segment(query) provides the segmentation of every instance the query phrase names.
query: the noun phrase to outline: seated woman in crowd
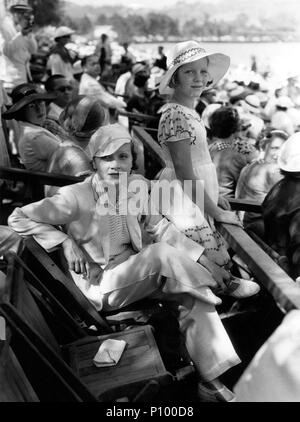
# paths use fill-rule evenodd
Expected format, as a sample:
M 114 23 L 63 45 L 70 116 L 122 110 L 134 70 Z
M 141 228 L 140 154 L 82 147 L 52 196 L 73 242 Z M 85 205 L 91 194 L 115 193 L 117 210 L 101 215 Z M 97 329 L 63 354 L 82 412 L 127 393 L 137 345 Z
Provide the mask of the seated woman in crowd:
M 246 165 L 248 163 L 246 155 L 239 152 L 234 149 L 234 142 L 240 129 L 240 121 L 238 113 L 236 109 L 232 107 L 220 107 L 210 116 L 209 121 L 212 144 L 210 144 L 209 151 L 213 162 L 216 168 L 219 186 L 219 193 L 226 197 L 234 197 L 237 182 L 241 171 Z
M 222 302 L 213 292 L 229 277 L 228 273 L 208 259 L 204 248 L 181 233 L 155 210 L 148 195 L 148 182 L 141 176 L 130 174 L 134 165 L 132 140 L 127 130 L 118 124 L 101 127 L 91 138 L 90 147 L 95 172 L 83 182 L 61 188 L 53 197 L 15 209 L 8 221 L 11 227 L 23 237 L 34 236 L 37 242 L 49 252 L 56 247 L 62 248 L 75 283 L 98 310 L 115 310 L 146 297 L 153 297 L 175 301 L 178 305 L 180 328 L 185 337 L 187 348 L 200 377 L 199 396 L 208 401 L 229 401 L 233 398 L 232 394 L 217 378 L 240 361 L 214 307 Z M 63 225 L 64 231 L 57 227 Z
M 274 130 L 269 132 L 261 142 L 261 146 L 264 152 L 263 160 L 257 160 L 247 166 L 242 170 L 237 184 L 236 193 L 236 198 L 240 199 L 253 200 L 262 203 L 265 197 L 270 190 L 282 177 L 279 170 L 278 160 L 278 156 L 280 149 L 288 137 L 288 135 L 282 131 Z M 264 231 L 262 217 L 261 215 L 253 212 L 245 212 L 243 219 L 244 227 L 250 229 L 255 232 L 258 236 L 263 237 Z
M 47 94 L 39 91 L 37 87 L 33 84 L 25 83 L 14 88 L 11 94 L 13 104 L 7 111 L 2 114 L 2 117 L 7 120 L 14 119 L 18 121 L 20 129 L 20 138 L 18 147 L 21 160 L 26 169 L 36 171 L 47 171 L 49 161 L 52 155 L 59 146 L 61 140 L 49 131 L 42 127 L 46 118 L 46 100 L 54 100 L 55 94 Z
M 97 99 L 92 97 L 79 96 L 69 103 L 60 116 L 59 120 L 62 127 L 68 136 L 69 140 L 62 142 L 52 155 L 48 165 L 47 172 L 60 173 L 72 176 L 86 176 L 91 174 L 93 170 L 91 162 L 91 158 L 89 150 L 89 142 L 92 135 L 96 132 L 98 128 L 109 123 L 108 111 L 103 107 Z M 48 186 L 45 193 L 50 197 L 58 188 L 54 186 Z
M 283 146 L 279 155 L 278 164 L 283 177 L 280 181 L 276 183 L 267 195 L 262 205 L 263 209 L 264 231 L 264 240 L 281 256 L 286 256 L 288 261 L 290 275 L 295 279 L 300 276 L 300 239 L 299 235 L 300 231 L 300 131 L 290 136 Z
M 70 141 L 84 150 L 91 160 L 89 148 L 89 143 L 92 136 L 100 127 L 109 124 L 109 114 L 107 109 L 102 105 L 100 100 L 92 96 L 86 96 L 80 95 L 74 99 L 66 106 L 59 119 L 60 123 L 69 136 Z

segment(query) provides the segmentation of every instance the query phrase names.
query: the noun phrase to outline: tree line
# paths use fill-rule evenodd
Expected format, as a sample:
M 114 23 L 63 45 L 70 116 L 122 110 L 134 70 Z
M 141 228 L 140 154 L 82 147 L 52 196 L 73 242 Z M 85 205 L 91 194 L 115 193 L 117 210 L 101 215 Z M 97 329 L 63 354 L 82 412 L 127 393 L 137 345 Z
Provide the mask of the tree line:
M 286 19 L 282 19 L 281 21 L 267 20 L 262 16 L 260 20 L 255 25 L 247 15 L 242 13 L 238 15 L 231 21 L 216 20 L 207 13 L 200 17 L 195 17 L 183 23 L 165 14 L 151 12 L 145 15 L 131 14 L 124 16 L 117 13 L 108 15 L 102 14 L 95 16 L 84 15 L 76 18 L 68 16 L 64 9 L 64 2 L 60 0 L 29 0 L 29 4 L 34 8 L 36 24 L 39 26 L 64 24 L 71 27 L 79 33 L 84 34 L 89 34 L 95 25 L 111 25 L 113 29 L 118 35 L 119 39 L 125 41 L 129 41 L 134 40 L 140 37 L 148 38 L 152 36 L 158 36 L 165 40 L 171 38 L 211 37 L 238 36 L 243 35 L 247 37 L 252 35 L 263 36 L 269 35 L 283 40 L 294 36 L 294 25 Z

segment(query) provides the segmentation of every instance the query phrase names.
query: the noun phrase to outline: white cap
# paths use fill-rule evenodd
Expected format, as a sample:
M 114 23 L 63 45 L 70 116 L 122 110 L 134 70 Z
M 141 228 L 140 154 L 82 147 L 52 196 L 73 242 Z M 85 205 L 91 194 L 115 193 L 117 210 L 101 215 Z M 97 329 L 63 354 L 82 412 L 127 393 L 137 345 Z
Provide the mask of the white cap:
M 114 123 L 116 124 L 107 125 L 99 128 L 94 134 L 91 138 L 89 144 L 89 150 L 92 157 L 101 157 L 108 156 L 112 154 L 118 150 L 121 146 L 127 143 L 131 143 L 132 139 L 127 129 L 123 126 L 118 123 Z
M 58 28 L 57 28 L 54 34 L 54 39 L 55 39 L 67 36 L 71 36 L 75 31 L 70 28 L 66 26 L 62 26 Z

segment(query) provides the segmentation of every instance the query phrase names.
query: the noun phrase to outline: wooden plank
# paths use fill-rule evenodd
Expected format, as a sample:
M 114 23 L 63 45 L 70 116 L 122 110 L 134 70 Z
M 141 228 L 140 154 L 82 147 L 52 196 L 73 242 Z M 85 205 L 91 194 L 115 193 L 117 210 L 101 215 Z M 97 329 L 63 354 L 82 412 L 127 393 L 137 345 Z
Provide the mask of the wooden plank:
M 81 177 L 68 176 L 63 174 L 43 172 L 35 172 L 23 169 L 8 167 L 0 166 L 0 179 L 19 181 L 36 185 L 64 186 L 72 184 L 77 183 L 85 179 Z
M 256 201 L 252 200 L 239 199 L 233 198 L 226 198 L 228 199 L 231 206 L 232 210 L 249 212 L 262 213 L 262 207 L 260 203 Z
M 74 299 L 74 303 L 78 304 L 77 310 L 80 311 L 90 325 L 94 325 L 99 329 L 107 333 L 113 331 L 104 318 L 103 319 L 96 309 L 84 295 L 76 285 L 73 280 L 67 277 L 63 272 L 55 263 L 40 245 L 32 238 L 28 238 L 25 242 L 26 248 L 43 267 L 44 277 L 42 281 L 43 283 L 46 278 L 46 282 L 49 282 L 48 287 L 55 291 L 55 287 L 53 284 L 54 279 L 65 288 Z M 30 264 L 30 260 L 26 260 L 27 264 Z
M 162 149 L 160 146 L 144 128 L 137 126 L 132 126 L 133 135 L 143 144 L 145 152 L 145 161 L 146 177 L 151 178 L 147 174 L 147 169 L 152 171 L 150 173 L 156 173 L 167 165 L 163 157 Z M 150 175 L 153 176 L 153 174 Z
M 7 356 L 5 357 L 1 355 L 0 368 L 0 402 L 38 402 L 39 400 L 34 390 L 28 380 L 19 362 L 11 348 L 9 348 L 7 352 Z
M 244 230 L 237 226 L 226 224 L 217 225 L 221 233 L 235 252 L 242 258 L 254 275 L 258 282 L 259 282 L 269 291 L 280 308 L 284 312 L 288 312 L 293 309 L 300 309 L 300 290 L 292 278 L 291 278 L 263 251 L 248 235 Z
M 137 113 L 120 110 L 118 111 L 118 115 L 124 116 L 134 120 L 145 120 L 151 122 L 149 121 L 154 121 L 158 119 L 158 116 L 153 116 L 141 113 Z

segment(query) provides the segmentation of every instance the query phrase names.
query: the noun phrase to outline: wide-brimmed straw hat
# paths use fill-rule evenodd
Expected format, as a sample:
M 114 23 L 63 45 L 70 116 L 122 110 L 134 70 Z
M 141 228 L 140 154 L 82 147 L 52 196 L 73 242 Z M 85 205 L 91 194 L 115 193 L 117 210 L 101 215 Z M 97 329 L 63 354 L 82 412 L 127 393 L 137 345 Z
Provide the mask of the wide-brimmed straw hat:
M 287 96 L 282 96 L 278 98 L 276 102 L 276 106 L 280 107 L 281 108 L 287 109 L 293 107 L 294 105 L 291 99 Z
M 244 100 L 245 102 L 246 107 L 249 112 L 256 114 L 260 114 L 261 110 L 259 97 L 254 94 L 249 94 L 251 95 L 247 95 Z
M 108 156 L 112 154 L 118 150 L 122 145 L 132 142 L 132 139 L 127 129 L 119 123 L 115 123 L 110 125 L 104 126 L 98 129 L 92 137 L 89 143 L 89 152 L 92 157 L 101 157 Z
M 175 45 L 170 55 L 168 55 L 167 62 L 168 69 L 161 79 L 159 90 L 161 94 L 171 94 L 175 91 L 169 86 L 169 84 L 173 75 L 180 66 L 205 58 L 209 60 L 208 67 L 208 71 L 211 77 L 212 83 L 205 89 L 208 89 L 217 84 L 220 79 L 224 76 L 228 69 L 230 64 L 230 57 L 221 53 L 207 53 L 205 49 L 196 41 L 184 41 L 186 42 L 181 42 Z
M 17 112 L 23 108 L 27 105 L 35 101 L 40 100 L 46 100 L 50 101 L 56 98 L 56 94 L 52 93 L 47 93 L 40 91 L 36 85 L 28 83 L 24 83 L 19 85 L 12 90 L 11 96 L 13 104 L 8 110 L 2 113 L 2 117 L 7 120 L 14 119 Z
M 56 39 L 68 36 L 70 36 L 76 32 L 70 28 L 66 26 L 62 26 L 57 28 L 54 34 L 54 40 L 56 40 Z
M 283 145 L 280 152 L 278 160 L 279 168 L 287 172 L 300 172 L 300 131 L 290 136 L 286 142 Z
M 12 13 L 29 13 L 33 12 L 33 8 L 30 6 L 26 4 L 20 3 L 13 5 L 8 10 Z

